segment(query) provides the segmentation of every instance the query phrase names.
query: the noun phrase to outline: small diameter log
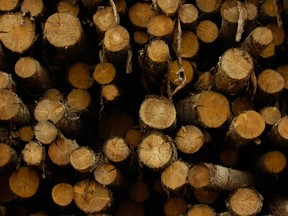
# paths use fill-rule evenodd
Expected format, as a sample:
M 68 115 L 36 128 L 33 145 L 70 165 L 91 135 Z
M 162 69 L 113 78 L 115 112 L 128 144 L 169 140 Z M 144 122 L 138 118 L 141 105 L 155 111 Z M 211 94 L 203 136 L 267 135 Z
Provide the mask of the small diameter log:
M 0 17 L 0 39 L 5 47 L 11 51 L 20 54 L 26 51 L 30 48 L 31 48 L 34 43 L 36 39 L 35 28 L 35 23 L 32 21 L 27 17 L 23 17 L 22 13 L 18 12 L 17 13 L 5 14 Z
M 144 216 L 145 214 L 145 208 L 141 205 L 137 203 L 130 201 L 126 200 L 128 201 L 123 201 L 119 204 L 115 213 L 115 216 L 126 216 L 131 215 Z
M 163 75 L 163 71 L 167 68 L 169 59 L 170 58 L 169 47 L 167 43 L 162 40 L 154 40 L 147 45 L 147 48 L 145 53 L 144 54 L 143 59 L 140 58 L 140 64 L 142 67 L 143 71 L 150 76 L 151 76 L 156 79 L 161 77 Z
M 122 26 L 114 26 L 116 27 L 109 28 L 105 33 L 103 41 L 103 45 L 105 56 L 106 57 L 108 61 L 114 62 L 118 62 L 119 63 L 126 59 L 129 47 L 130 47 L 130 36 L 128 31 Z
M 258 9 L 257 5 L 253 4 L 254 3 L 250 1 L 246 1 L 244 4 L 247 10 L 247 22 L 244 30 L 246 35 L 253 31 L 256 28 L 257 24 L 258 13 Z
M 254 69 L 254 65 L 253 60 L 249 53 L 241 49 L 235 48 L 231 48 L 226 51 L 221 57 L 215 74 L 213 82 L 213 86 L 215 90 L 229 95 L 236 95 L 246 89 L 249 83 L 251 74 L 252 74 Z
M 204 91 L 204 92 L 191 96 L 179 101 L 176 106 L 177 114 L 180 121 L 186 124 L 196 124 L 203 127 L 214 128 L 219 128 L 229 119 L 230 115 L 230 110 L 229 103 L 226 97 L 219 93 L 211 91 Z
M 93 86 L 94 81 L 92 76 L 90 73 L 90 66 L 87 64 L 80 62 L 78 62 L 70 66 L 69 70 L 68 68 L 67 77 L 68 81 L 74 88 L 83 89 L 88 89 Z
M 164 39 L 168 40 L 172 38 L 171 37 L 173 33 L 174 27 L 174 23 L 172 19 L 171 18 L 164 15 L 158 15 L 154 16 L 148 21 L 147 26 L 147 32 L 150 36 L 159 38 L 160 39 Z
M 275 45 L 272 40 L 272 44 L 271 42 L 260 54 L 260 57 L 265 60 L 267 60 L 272 59 L 275 55 L 276 50 Z
M 124 137 L 128 145 L 129 143 L 130 147 L 135 148 L 138 146 L 141 141 L 143 133 L 139 130 L 135 128 L 132 128 L 126 131 L 128 132 L 125 133 L 125 137 Z
M 176 133 L 175 140 L 175 144 L 179 150 L 180 151 L 187 154 L 192 154 L 196 152 L 204 145 L 205 141 L 205 137 L 201 130 L 197 127 L 192 125 L 185 125 L 187 126 L 182 126 Z
M 152 169 L 158 169 L 165 168 L 176 156 L 175 148 L 173 144 L 169 138 L 162 133 L 157 131 L 151 131 L 144 136 L 141 142 L 138 147 L 138 153 L 139 161 L 143 163 L 145 165 Z
M 7 121 L 11 122 L 12 121 L 16 123 L 23 124 L 27 124 L 30 119 L 30 114 L 28 109 L 26 106 L 18 96 L 13 91 L 6 89 L 0 89 L 0 121 Z
M 288 144 L 288 116 L 284 116 L 274 124 L 272 128 L 271 128 L 269 132 L 269 136 L 273 143 L 274 143 L 277 145 L 284 145 L 284 146 Z
M 128 160 L 129 157 L 131 160 L 132 154 L 131 149 L 124 139 L 125 138 L 119 137 L 113 137 L 106 140 L 106 141 L 103 145 L 103 153 L 104 155 L 109 161 L 117 163 L 123 162 Z
M 211 190 L 206 188 L 201 187 L 203 188 L 195 188 L 194 191 L 194 195 L 198 202 L 202 204 L 209 205 L 214 203 L 218 197 L 219 193 L 219 192 L 215 190 Z
M 112 7 L 104 7 L 98 9 L 93 16 L 93 22 L 99 35 L 103 37 L 103 35 L 108 29 L 116 26 L 117 24 L 118 26 L 117 20 L 119 17 L 116 20 L 115 17 Z M 117 15 L 118 17 L 118 14 Z
M 263 199 L 261 195 L 254 189 L 246 187 L 240 187 L 231 193 L 231 194 L 226 202 L 226 205 L 229 210 L 235 215 L 242 216 L 252 216 L 259 215 L 257 214 L 261 211 L 263 204 Z
M 149 38 L 147 32 L 143 31 L 135 31 L 133 34 L 133 41 L 138 45 L 142 46 L 147 43 Z
M 34 110 L 34 116 L 36 120 L 40 122 L 45 121 L 51 121 L 55 124 L 56 123 L 63 118 L 65 111 L 66 108 L 65 105 L 60 102 L 56 101 L 52 99 L 43 99 L 43 100 L 37 103 Z
M 191 59 L 196 57 L 199 51 L 200 46 L 199 43 L 197 36 L 191 31 L 183 31 L 181 37 L 180 55 L 180 57 L 185 58 Z M 178 43 L 175 40 L 172 47 L 175 53 L 179 52 L 177 50 L 176 44 Z
M 117 188 L 123 186 L 125 180 L 121 172 L 112 164 L 108 162 L 105 162 L 98 164 L 94 170 L 93 171 L 93 176 L 95 180 L 99 183 L 104 186 L 107 186 L 113 188 Z
M 138 181 L 133 182 L 130 188 L 129 196 L 134 202 L 138 203 L 142 203 L 148 200 L 150 195 L 149 188 L 147 183 L 140 180 Z
M 49 89 L 43 93 L 42 98 L 45 99 L 50 99 L 60 102 L 62 102 L 64 97 L 62 93 L 57 89 L 53 88 Z
M 254 109 L 254 105 L 252 99 L 246 96 L 241 95 L 237 97 L 231 102 L 231 110 L 234 116 L 236 116 L 243 112 L 248 110 L 252 110 Z
M 192 64 L 188 61 L 184 59 L 182 59 L 180 65 L 178 60 L 175 60 L 170 63 L 169 63 L 167 71 L 167 77 L 169 82 L 175 86 L 178 86 L 182 88 L 188 84 L 193 80 L 194 74 L 194 70 Z
M 8 168 L 13 167 L 13 169 L 14 169 L 18 160 L 18 155 L 16 151 L 7 144 L 3 143 L 0 143 L 0 156 L 1 154 L 0 161 L 0 168 L 4 168 L 6 167 Z
M 52 84 L 51 78 L 49 76 L 48 72 L 41 64 L 41 63 L 31 57 L 21 57 L 16 63 L 14 69 L 16 74 L 30 91 L 31 90 L 37 92 L 51 88 Z
M 66 207 L 72 204 L 74 199 L 73 188 L 74 187 L 70 184 L 66 183 L 59 183 L 55 185 L 54 185 L 51 192 L 51 196 L 53 200 L 53 202 L 57 205 L 61 207 Z
M 54 142 L 49 145 L 48 150 L 48 156 L 53 163 L 61 167 L 67 167 L 70 163 L 70 154 L 71 154 L 73 150 L 77 149 L 79 147 L 77 143 L 73 140 L 65 138 L 66 137 L 60 136 L 62 137 L 57 138 Z
M 203 0 L 196 0 L 196 5 L 199 9 L 202 12 L 206 14 L 209 14 L 217 12 L 220 7 L 221 3 L 221 0 L 209 0 L 207 1 Z
M 93 74 L 94 79 L 97 83 L 102 85 L 111 83 L 114 79 L 116 75 L 116 70 L 113 64 L 112 64 L 108 62 L 104 62 L 102 63 L 98 63 L 95 67 Z
M 30 14 L 31 17 L 35 17 L 38 18 L 43 16 L 44 14 L 45 8 L 44 4 L 42 0 L 24 0 L 22 3 L 21 8 L 21 12 L 25 14 L 26 13 Z
M 267 106 L 269 107 L 265 107 L 259 111 L 259 112 L 263 118 L 266 124 L 266 126 L 272 126 L 278 122 L 281 118 L 281 113 L 279 109 L 277 107 L 273 106 Z
M 276 71 L 280 73 L 284 79 L 285 83 L 284 88 L 286 91 L 288 88 L 288 63 L 287 65 L 283 64 L 283 65 L 278 66 L 276 70 Z
M 222 41 L 222 43 L 225 47 L 229 47 L 231 45 L 236 41 L 239 42 L 241 38 L 247 18 L 247 10 L 244 5 L 244 4 L 238 1 L 234 0 L 225 0 L 221 5 L 220 12 L 222 19 L 220 31 L 220 37 Z
M 269 151 L 259 157 L 257 161 L 258 166 L 263 173 L 270 174 L 278 174 L 284 170 L 286 166 L 287 162 L 286 156 L 281 152 L 279 151 Z
M 109 84 L 107 85 L 103 85 L 101 88 L 101 96 L 107 101 L 113 101 L 117 99 L 121 94 L 121 92 L 119 88 L 114 84 Z
M 189 184 L 196 188 L 200 188 L 204 187 L 209 189 L 218 190 L 232 190 L 245 185 L 253 185 L 255 182 L 254 176 L 247 172 L 225 167 L 219 165 L 215 165 L 210 163 L 201 163 L 193 165 L 189 170 L 188 175 L 188 180 Z
M 257 86 L 256 99 L 259 104 L 267 105 L 275 100 L 280 94 L 283 90 L 285 86 L 285 81 L 281 74 L 274 70 L 270 69 L 266 69 L 261 72 L 260 73 L 257 78 Z
M 253 110 L 249 110 L 247 111 L 242 113 L 235 117 L 234 118 L 231 123 L 229 129 L 226 134 L 226 139 L 228 143 L 237 148 L 241 147 L 258 138 L 263 132 L 265 128 L 265 123 L 263 117 L 257 112 Z
M 69 93 L 67 97 L 67 103 L 66 103 L 68 107 L 77 112 L 87 110 L 91 107 L 92 102 L 92 98 L 90 94 L 87 90 L 81 89 L 72 89 Z
M 62 54 L 67 57 L 69 56 L 73 56 L 82 54 L 84 47 L 84 33 L 80 22 L 78 18 L 71 14 L 67 13 L 54 13 L 47 19 L 45 23 L 43 32 L 44 36 L 49 42 L 52 45 Z
M 247 51 L 250 55 L 256 59 L 260 54 L 273 40 L 273 36 L 272 32 L 269 28 L 265 27 L 257 27 L 249 34 L 243 43 L 242 42 L 241 48 Z
M 171 191 L 176 191 L 174 192 L 181 190 L 187 183 L 187 179 L 189 168 L 189 166 L 184 162 L 180 160 L 175 160 L 175 161 L 171 163 L 168 167 L 165 168 L 161 174 L 161 181 L 164 187 Z
M 11 74 L 1 71 L 0 72 L 0 89 L 8 89 L 14 91 L 15 91 L 16 84 L 14 82 L 12 78 Z M 1 66 L 1 62 L 0 60 L 0 64 Z
M 226 167 L 231 167 L 235 165 L 239 160 L 239 153 L 236 149 L 232 148 L 225 148 L 221 150 L 219 157 L 219 159 L 222 165 L 224 165 Z
M 178 15 L 181 23 L 181 27 L 184 29 L 191 29 L 195 28 L 195 24 L 197 19 L 198 19 L 198 15 L 199 13 L 196 7 L 192 4 L 184 4 L 179 8 L 178 13 Z
M 287 216 L 288 214 L 288 199 L 285 197 L 275 197 L 273 201 L 269 203 L 269 207 L 270 213 L 274 216 Z
M 79 13 L 79 6 L 77 2 L 78 1 L 70 0 L 60 0 L 57 5 L 57 11 L 60 13 L 69 13 L 77 17 Z
M 20 140 L 24 142 L 28 142 L 32 140 L 34 138 L 35 132 L 34 134 L 34 129 L 30 126 L 25 126 L 21 127 L 18 131 Z
M 16 10 L 19 5 L 20 1 L 19 3 L 19 0 L 0 0 L 0 11 L 5 12 L 7 12 L 11 11 Z
M 217 37 L 218 39 L 219 31 L 217 25 L 213 22 L 209 20 L 204 20 L 200 22 L 199 23 L 196 28 L 196 33 L 199 40 L 206 44 L 210 44 L 216 41 Z
M 213 76 L 211 72 L 210 71 L 206 71 L 201 73 L 200 73 L 197 80 L 194 85 L 194 86 L 197 90 L 204 91 L 210 90 L 212 85 L 213 80 Z
M 129 9 L 128 15 L 130 23 L 136 28 L 139 29 L 146 29 L 147 25 L 147 24 L 151 18 L 157 14 L 157 12 L 156 11 L 152 9 L 152 5 L 151 3 L 143 2 L 136 2 L 136 3 L 132 5 Z
M 86 146 L 80 146 L 72 151 L 70 155 L 70 162 L 73 168 L 77 171 L 81 173 L 93 172 L 92 171 L 96 165 L 99 160 L 98 156 L 96 154 L 93 150 Z
M 176 216 L 185 215 L 187 208 L 187 204 L 184 199 L 183 199 L 176 197 L 169 197 L 164 204 L 163 210 L 165 215 L 166 216 Z
M 273 36 L 273 40 L 271 41 L 273 42 L 275 46 L 279 46 L 283 44 L 285 39 L 285 32 L 282 25 L 280 28 L 277 23 L 271 23 L 265 26 L 265 27 L 271 30 Z
M 164 97 L 156 96 L 149 96 L 143 101 L 142 102 L 140 107 L 139 114 L 141 121 L 144 127 L 145 127 L 162 130 L 167 129 L 171 129 L 175 127 L 176 121 L 176 110 L 174 105 L 171 101 Z
M 158 0 L 156 1 L 157 5 L 157 6 L 164 15 L 169 16 L 173 16 L 176 12 L 178 8 L 180 1 L 178 0 Z
M 110 190 L 108 188 L 101 185 L 94 180 L 92 179 L 84 179 L 79 182 L 75 184 L 73 188 L 74 200 L 76 204 L 79 209 L 86 213 L 95 213 L 102 212 L 109 209 L 111 207 L 112 203 L 112 194 Z
M 188 209 L 187 216 L 196 216 L 200 215 L 211 216 L 216 216 L 216 214 L 214 210 L 215 209 L 213 209 L 207 205 L 203 204 L 197 204 L 192 206 Z
M 9 180 L 9 186 L 12 192 L 21 198 L 29 198 L 35 195 L 38 189 L 40 182 L 39 176 L 37 172 L 32 168 L 28 167 L 20 167 L 20 168 L 13 172 L 10 177 Z
M 277 16 L 280 16 L 281 10 L 280 2 L 276 2 L 273 0 L 264 0 L 262 4 L 260 5 L 259 10 L 259 15 L 260 21 L 268 22 L 271 21 L 276 21 L 278 19 Z
M 22 151 L 22 154 L 23 160 L 26 164 L 30 166 L 34 166 L 38 167 L 44 164 L 42 163 L 45 161 L 46 153 L 45 149 L 42 144 L 34 141 L 31 141 L 27 143 Z

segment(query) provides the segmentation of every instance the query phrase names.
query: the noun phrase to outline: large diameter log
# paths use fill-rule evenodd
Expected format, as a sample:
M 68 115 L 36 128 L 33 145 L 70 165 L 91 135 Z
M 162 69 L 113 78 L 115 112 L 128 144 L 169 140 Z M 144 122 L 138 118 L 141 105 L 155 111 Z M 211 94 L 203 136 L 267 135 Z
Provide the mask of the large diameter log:
M 37 172 L 32 168 L 26 167 L 20 167 L 20 168 L 12 173 L 9 179 L 9 186 L 12 192 L 16 194 L 18 197 L 23 198 L 29 198 L 35 195 L 38 189 L 40 182 L 39 176 Z
M 74 200 L 79 209 L 86 213 L 95 213 L 102 212 L 109 209 L 111 207 L 112 203 L 112 194 L 110 190 L 108 188 L 101 185 L 95 181 L 96 180 L 86 178 L 75 184 L 73 188 L 74 198 Z
M 246 187 L 240 187 L 231 193 L 226 203 L 227 208 L 234 214 L 232 215 L 245 216 L 252 216 L 259 215 L 257 214 L 261 211 L 263 204 L 263 198 L 255 189 Z
M 235 95 L 246 89 L 249 83 L 251 74 L 252 74 L 254 67 L 253 60 L 249 53 L 243 50 L 236 48 L 231 48 L 226 51 L 221 57 L 215 74 L 213 82 L 213 86 L 215 90 L 229 95 Z
M 232 190 L 237 188 L 241 186 L 250 185 L 255 185 L 255 179 L 252 174 L 247 172 L 225 167 L 219 165 L 215 165 L 210 163 L 200 163 L 194 165 L 189 169 L 188 176 L 188 182 L 195 188 L 201 188 L 203 187 L 216 190 Z
M 140 162 L 152 169 L 156 169 L 154 170 L 165 168 L 176 156 L 175 148 L 173 144 L 169 138 L 162 133 L 158 131 L 152 131 L 150 132 L 144 136 L 141 142 L 138 146 L 138 155 Z
M 31 48 L 34 43 L 36 39 L 35 28 L 35 23 L 31 21 L 28 17 L 23 17 L 22 13 L 18 12 L 17 13 L 7 14 L 2 15 L 0 18 L 0 39 L 5 47 L 13 52 L 21 54 Z
M 253 110 L 249 110 L 247 111 L 242 113 L 237 116 L 233 119 L 227 132 L 226 135 L 227 142 L 237 148 L 243 146 L 256 139 L 262 134 L 265 128 L 265 123 L 263 117 L 257 112 Z
M 0 89 L 0 121 L 4 121 L 9 122 L 14 121 L 12 122 L 23 124 L 27 124 L 30 119 L 30 114 L 28 109 L 24 103 L 22 101 L 15 93 L 10 90 L 6 89 Z
M 226 97 L 219 93 L 211 91 L 204 91 L 204 92 L 188 97 L 178 102 L 176 106 L 177 114 L 181 122 L 188 124 L 197 124 L 200 126 L 210 128 L 216 128 L 220 127 L 229 119 L 230 115 L 230 110 L 229 103 Z
M 55 47 L 61 53 L 65 56 L 71 56 L 78 55 L 82 54 L 84 46 L 84 33 L 80 22 L 78 18 L 68 13 L 54 13 L 46 20 L 43 33 L 45 38 L 49 41 L 49 43 Z
M 142 122 L 144 127 L 145 127 L 162 130 L 167 129 L 171 129 L 175 126 L 176 122 L 176 110 L 174 105 L 171 101 L 164 97 L 150 96 L 149 96 L 142 102 L 140 107 L 139 114 L 141 121 Z

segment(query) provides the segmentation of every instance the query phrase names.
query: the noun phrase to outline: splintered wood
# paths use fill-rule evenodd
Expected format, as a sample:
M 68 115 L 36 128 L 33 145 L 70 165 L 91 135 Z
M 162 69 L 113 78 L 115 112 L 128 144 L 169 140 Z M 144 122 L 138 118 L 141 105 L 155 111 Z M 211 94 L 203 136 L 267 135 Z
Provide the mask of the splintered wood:
M 288 0 L 193 0 L 106 0 L 0 0 L 0 215 L 31 215 L 146 216 L 216 216 L 288 215 L 287 163 L 288 129 L 288 36 Z

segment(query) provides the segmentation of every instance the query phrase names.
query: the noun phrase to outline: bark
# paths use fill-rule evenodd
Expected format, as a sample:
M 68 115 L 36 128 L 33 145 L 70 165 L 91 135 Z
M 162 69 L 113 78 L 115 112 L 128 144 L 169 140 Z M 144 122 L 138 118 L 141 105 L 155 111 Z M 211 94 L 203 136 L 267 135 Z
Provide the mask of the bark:
M 288 116 L 284 116 L 273 125 L 268 134 L 273 143 L 274 143 L 277 145 L 283 145 L 283 146 L 287 145 L 288 141 L 288 133 L 287 129 L 288 121 Z
M 79 89 L 89 89 L 94 83 L 94 81 L 92 76 L 90 73 L 90 66 L 87 64 L 81 62 L 77 62 L 69 67 L 67 74 L 67 78 L 72 87 Z
M 45 161 L 46 156 L 46 152 L 45 149 L 41 143 L 33 141 L 31 141 L 27 143 L 22 151 L 22 154 L 23 160 L 26 164 L 30 166 L 41 167 Z
M 287 216 L 288 214 L 288 202 L 287 198 L 283 196 L 278 197 L 280 196 L 276 197 L 275 196 L 274 200 L 269 203 L 269 205 L 270 213 L 274 216 Z
M 16 88 L 16 85 L 13 79 L 11 74 L 9 73 L 5 73 L 7 72 L 0 71 L 0 89 L 8 89 L 13 91 L 14 93 Z M 0 64 L 1 66 L 1 61 Z
M 3 169 L 3 168 L 9 170 L 11 168 L 13 168 L 14 169 L 18 160 L 18 153 L 11 147 L 8 144 L 4 143 L 0 143 L 0 150 L 1 154 L 0 163 L 0 168 Z
M 19 12 L 15 13 L 5 14 L 0 17 L 0 39 L 5 47 L 14 53 L 21 54 L 30 49 L 34 43 L 36 39 L 35 28 L 35 23 L 31 21 L 28 17 L 23 17 L 23 15 Z
M 59 183 L 55 185 L 54 185 L 52 189 L 51 194 L 53 201 L 55 204 L 63 208 L 68 206 L 72 204 L 74 202 L 73 187 L 71 184 L 67 183 Z
M 216 128 L 220 127 L 229 119 L 230 115 L 230 109 L 228 101 L 226 97 L 219 93 L 211 91 L 204 91 L 204 92 L 194 95 L 188 97 L 184 99 L 179 101 L 176 105 L 177 114 L 181 122 L 187 124 L 196 124 L 203 127 L 212 128 Z
M 255 185 L 255 177 L 251 173 L 221 166 L 220 165 L 216 165 L 209 163 L 200 163 L 194 165 L 189 169 L 188 176 L 188 182 L 195 188 L 202 188 L 204 187 L 208 189 L 219 190 L 233 190 L 241 186 L 248 185 Z
M 235 215 L 242 216 L 246 215 L 251 216 L 258 215 L 262 208 L 263 203 L 263 199 L 261 195 L 254 189 L 246 187 L 240 187 L 231 193 L 226 203 L 227 208 Z

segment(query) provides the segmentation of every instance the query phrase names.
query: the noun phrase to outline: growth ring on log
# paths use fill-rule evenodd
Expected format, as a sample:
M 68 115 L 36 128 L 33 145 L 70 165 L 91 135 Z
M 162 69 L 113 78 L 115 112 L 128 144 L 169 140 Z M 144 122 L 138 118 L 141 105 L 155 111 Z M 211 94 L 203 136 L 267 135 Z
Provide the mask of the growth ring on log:
M 130 37 L 129 33 L 124 27 L 120 26 L 115 26 L 115 27 L 108 29 L 105 33 L 103 44 L 106 50 L 110 51 L 111 52 L 118 52 L 126 49 L 129 45 L 130 41 Z
M 174 105 L 172 102 L 165 98 L 157 97 L 150 96 L 143 101 L 140 107 L 139 113 L 141 121 L 146 125 L 152 128 L 159 129 L 166 129 L 170 127 L 175 123 L 176 119 L 176 110 Z
M 7 14 L 1 15 L 0 20 L 0 39 L 6 48 L 14 52 L 18 53 L 22 53 L 29 49 L 33 44 L 36 39 L 35 32 L 35 23 L 31 21 L 28 17 L 23 17 L 22 13 L 18 12 L 20 13 L 11 14 Z

